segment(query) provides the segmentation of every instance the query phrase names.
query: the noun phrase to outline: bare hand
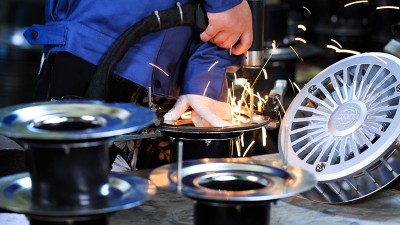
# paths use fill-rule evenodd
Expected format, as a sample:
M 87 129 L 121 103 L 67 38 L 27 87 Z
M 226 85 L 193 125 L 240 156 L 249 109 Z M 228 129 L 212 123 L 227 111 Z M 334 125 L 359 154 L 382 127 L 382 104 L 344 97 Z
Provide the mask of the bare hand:
M 199 95 L 189 94 L 187 95 L 182 95 L 180 96 L 172 109 L 164 115 L 164 121 L 173 121 L 178 120 L 185 111 L 191 106 L 193 110 L 191 113 L 191 117 L 193 124 L 197 127 L 221 127 L 232 126 L 231 119 L 231 109 L 230 105 L 226 102 L 222 102 L 214 100 L 210 98 Z
M 247 0 L 243 0 L 240 4 L 226 11 L 217 13 L 207 13 L 209 24 L 205 31 L 199 35 L 202 41 L 206 42 L 210 41 L 220 47 L 228 49 L 232 48 L 232 54 L 239 55 L 245 53 L 251 46 L 253 39 L 252 24 L 251 11 L 247 2 Z

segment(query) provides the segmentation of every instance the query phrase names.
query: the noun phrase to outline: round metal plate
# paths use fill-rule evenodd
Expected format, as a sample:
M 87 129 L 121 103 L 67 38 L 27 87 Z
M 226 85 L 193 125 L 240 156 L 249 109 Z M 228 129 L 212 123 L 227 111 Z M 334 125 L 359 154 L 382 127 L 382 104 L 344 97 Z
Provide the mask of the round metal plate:
M 59 102 L 42 102 L 12 106 L 0 110 L 0 133 L 6 136 L 19 139 L 42 140 L 71 140 L 94 139 L 110 137 L 133 132 L 151 125 L 156 116 L 150 109 L 126 103 L 105 103 L 97 101 L 61 101 Z
M 297 167 L 290 167 L 286 170 L 266 165 L 260 164 L 247 158 L 227 158 L 225 159 L 205 159 L 184 161 L 182 167 L 182 193 L 186 196 L 191 198 L 204 200 L 241 202 L 248 201 L 268 201 L 293 196 L 313 188 L 316 183 L 315 177 L 310 173 Z M 177 190 L 177 164 L 170 164 L 154 169 L 150 176 L 151 181 L 158 187 L 173 191 Z M 222 180 L 235 179 L 239 181 L 249 181 L 256 184 L 258 187 L 254 189 L 242 190 L 237 191 L 233 190 L 225 190 L 209 188 L 204 184 L 210 181 L 224 181 Z
M 281 158 L 285 158 L 283 147 L 287 144 L 287 157 L 289 164 L 301 167 L 315 174 L 319 183 L 315 189 L 306 195 L 310 198 L 317 201 L 338 203 L 355 200 L 370 194 L 382 188 L 400 175 L 400 166 L 397 142 L 400 132 L 400 116 L 398 112 L 400 108 L 400 59 L 386 53 L 365 53 L 347 58 L 332 65 L 313 78 L 300 92 L 291 103 L 282 121 L 279 136 L 279 149 Z M 288 126 L 288 135 L 284 136 L 283 129 Z
M 157 128 L 159 130 L 163 132 L 167 136 L 174 137 L 182 139 L 205 139 L 212 140 L 229 139 L 234 138 L 240 136 L 243 132 L 248 131 L 255 130 L 267 125 L 270 121 L 268 116 L 262 116 L 258 115 L 251 121 L 247 123 L 243 124 L 226 127 L 198 127 L 187 125 L 175 125 L 175 121 L 166 121 Z
M 156 192 L 156 187 L 147 180 L 139 177 L 125 174 L 111 174 L 109 181 L 109 201 L 108 206 L 101 208 L 92 208 L 88 209 L 84 207 L 74 208 L 59 207 L 45 208 L 38 205 L 33 205 L 30 198 L 31 190 L 31 180 L 28 172 L 0 178 L 0 208 L 19 213 L 31 215 L 56 217 L 77 216 L 87 216 L 115 212 L 137 206 L 148 200 L 154 196 Z

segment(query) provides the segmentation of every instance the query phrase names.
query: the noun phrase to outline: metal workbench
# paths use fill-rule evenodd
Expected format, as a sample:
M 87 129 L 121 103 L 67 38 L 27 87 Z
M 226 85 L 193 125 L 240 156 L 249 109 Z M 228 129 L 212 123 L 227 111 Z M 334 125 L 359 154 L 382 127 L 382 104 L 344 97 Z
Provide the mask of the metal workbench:
M 297 196 L 280 200 L 271 206 L 271 225 L 295 224 L 298 225 L 327 225 L 331 224 L 338 225 L 365 225 L 400 224 L 400 191 L 393 189 L 383 189 L 383 190 L 359 200 L 350 203 L 333 205 L 317 203 L 304 198 L 301 196 Z M 183 196 L 161 190 L 158 190 L 155 198 L 137 207 L 114 214 L 111 218 L 110 225 L 146 225 L 150 224 L 165 225 L 189 225 L 193 224 L 193 204 L 192 200 Z M 0 213 L 0 225 L 29 225 L 24 215 Z M 279 158 L 275 153 L 271 155 L 257 156 L 267 162 Z M 150 171 L 133 171 L 135 175 L 146 177 Z

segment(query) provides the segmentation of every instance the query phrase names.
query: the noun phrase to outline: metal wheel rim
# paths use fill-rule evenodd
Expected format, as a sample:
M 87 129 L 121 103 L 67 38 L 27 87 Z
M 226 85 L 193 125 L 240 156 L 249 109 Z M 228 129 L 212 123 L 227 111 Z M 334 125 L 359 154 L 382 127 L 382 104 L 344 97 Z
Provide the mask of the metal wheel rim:
M 278 146 L 281 158 L 285 158 L 283 147 L 287 141 L 287 159 L 289 163 L 303 168 L 315 174 L 319 184 L 315 193 L 307 196 L 318 201 L 337 202 L 345 202 L 361 198 L 382 188 L 399 175 L 400 169 L 397 162 L 398 158 L 396 142 L 400 132 L 400 126 L 396 124 L 400 116 L 397 112 L 400 107 L 400 59 L 386 53 L 365 53 L 347 58 L 328 67 L 309 82 L 294 99 L 288 109 L 284 118 L 280 129 Z M 285 126 L 288 126 L 288 137 L 284 137 L 283 132 Z
M 0 133 L 6 136 L 19 139 L 30 140 L 46 140 L 59 141 L 74 140 L 99 139 L 112 137 L 136 131 L 151 125 L 156 116 L 150 109 L 135 105 L 126 103 L 106 103 L 98 101 L 82 100 L 76 101 L 41 102 L 12 106 L 0 109 Z M 62 124 L 63 120 L 72 123 L 76 122 L 91 124 L 93 127 L 72 130 L 60 130 L 42 129 L 37 127 L 46 124 Z

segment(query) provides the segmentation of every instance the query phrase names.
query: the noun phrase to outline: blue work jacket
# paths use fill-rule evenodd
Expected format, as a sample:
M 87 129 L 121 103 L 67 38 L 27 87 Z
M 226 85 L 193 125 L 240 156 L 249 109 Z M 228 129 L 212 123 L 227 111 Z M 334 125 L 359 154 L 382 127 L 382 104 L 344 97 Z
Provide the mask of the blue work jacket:
M 175 98 L 183 94 L 198 94 L 222 101 L 227 99 L 225 71 L 228 66 L 239 66 L 242 57 L 230 55 L 229 50 L 220 48 L 210 43 L 201 42 L 197 34 L 193 34 L 192 28 L 185 26 L 179 26 L 173 28 L 162 30 L 143 37 L 131 48 L 117 66 L 115 73 L 146 88 L 152 87 L 153 94 L 161 96 Z M 127 29 L 144 18 L 152 14 L 157 10 L 161 11 L 175 6 L 178 0 L 46 0 L 46 6 L 45 25 L 36 24 L 27 29 L 25 36 L 29 43 L 39 45 L 44 45 L 44 53 L 64 51 L 69 52 L 93 64 L 98 65 L 107 51 L 117 38 Z M 243 0 L 201 0 L 207 12 L 221 12 L 238 5 Z M 192 1 L 189 0 L 180 0 L 181 5 Z M 160 69 L 153 66 L 157 65 Z

